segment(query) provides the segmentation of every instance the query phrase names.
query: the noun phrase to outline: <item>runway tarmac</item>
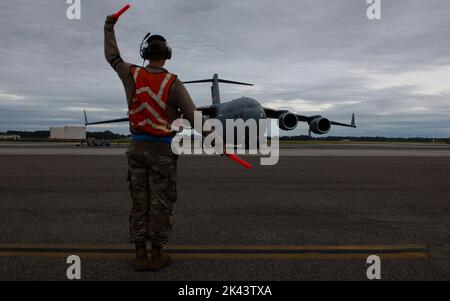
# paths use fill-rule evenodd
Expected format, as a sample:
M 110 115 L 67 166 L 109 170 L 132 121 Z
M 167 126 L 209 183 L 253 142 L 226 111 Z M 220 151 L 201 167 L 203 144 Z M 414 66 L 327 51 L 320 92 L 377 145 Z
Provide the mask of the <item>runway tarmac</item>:
M 293 156 L 360 156 L 364 157 L 373 156 L 425 156 L 450 157 L 450 144 L 438 144 L 394 143 L 382 143 L 378 144 L 370 143 L 321 144 L 286 144 L 280 143 L 280 155 Z M 76 146 L 76 143 L 24 143 L 10 142 L 8 143 L 0 143 L 0 155 L 98 155 L 102 156 L 111 155 L 115 156 L 124 154 L 128 146 L 125 144 L 108 147 L 98 147 Z
M 175 210 L 176 219 L 171 244 L 167 249 L 174 259 L 171 267 L 158 273 L 136 273 L 131 268 L 132 249 L 127 243 L 128 215 L 131 202 L 127 189 L 125 148 L 77 148 L 70 146 L 0 144 L 0 280 L 66 280 L 66 255 L 77 254 L 82 258 L 82 280 L 366 280 L 367 256 L 374 254 L 382 259 L 382 280 L 450 280 L 449 240 L 450 212 L 450 186 L 448 180 L 450 165 L 450 145 L 290 145 L 282 147 L 279 164 L 275 166 L 258 166 L 258 157 L 245 157 L 256 166 L 251 170 L 245 170 L 224 157 L 210 156 L 179 156 L 179 196 Z

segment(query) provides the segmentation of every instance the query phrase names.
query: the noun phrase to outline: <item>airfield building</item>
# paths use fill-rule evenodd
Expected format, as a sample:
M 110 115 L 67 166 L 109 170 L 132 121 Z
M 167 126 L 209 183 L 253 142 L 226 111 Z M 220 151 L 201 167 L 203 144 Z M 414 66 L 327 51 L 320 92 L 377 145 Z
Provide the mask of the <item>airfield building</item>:
M 21 139 L 22 138 L 18 135 L 1 134 L 0 135 L 0 140 L 12 140 L 16 141 Z
M 63 127 L 50 127 L 50 139 L 61 140 L 86 140 L 86 127 L 84 126 L 65 126 Z

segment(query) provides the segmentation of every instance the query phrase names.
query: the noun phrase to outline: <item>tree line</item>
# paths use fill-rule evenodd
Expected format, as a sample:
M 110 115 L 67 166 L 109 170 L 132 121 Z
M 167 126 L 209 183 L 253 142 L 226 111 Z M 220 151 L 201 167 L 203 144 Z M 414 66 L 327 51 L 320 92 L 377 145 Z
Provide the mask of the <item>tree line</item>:
M 427 143 L 433 142 L 450 143 L 450 138 L 415 137 L 395 137 L 373 136 L 315 136 L 301 135 L 299 136 L 285 136 L 279 137 L 280 141 L 333 141 L 374 142 L 412 142 Z M 0 132 L 3 135 L 19 135 L 22 140 L 33 139 L 41 140 L 48 139 L 50 135 L 50 131 L 46 130 L 38 131 L 19 131 L 9 130 L 5 132 Z M 87 138 L 91 137 L 99 139 L 115 140 L 126 139 L 129 135 L 118 134 L 107 130 L 102 132 L 87 132 Z
M 50 131 L 46 130 L 38 131 L 19 131 L 9 130 L 5 132 L 0 132 L 0 134 L 7 135 L 19 135 L 22 139 L 26 140 L 27 139 L 48 139 L 50 136 Z M 112 140 L 123 139 L 129 136 L 125 135 L 114 133 L 110 131 L 106 130 L 107 131 L 99 132 L 87 132 L 86 135 L 87 138 L 91 137 L 99 139 L 105 139 Z

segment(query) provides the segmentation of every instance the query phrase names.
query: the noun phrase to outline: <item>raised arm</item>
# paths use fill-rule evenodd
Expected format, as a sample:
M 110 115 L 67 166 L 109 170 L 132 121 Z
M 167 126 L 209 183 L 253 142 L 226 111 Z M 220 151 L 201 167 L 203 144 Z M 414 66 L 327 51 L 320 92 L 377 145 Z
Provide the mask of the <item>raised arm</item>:
M 114 30 L 114 26 L 117 22 L 117 18 L 115 18 L 111 15 L 107 16 L 104 27 L 104 51 L 106 60 L 119 75 L 123 79 L 128 75 L 131 64 L 125 63 L 121 57 L 119 49 L 117 43 Z

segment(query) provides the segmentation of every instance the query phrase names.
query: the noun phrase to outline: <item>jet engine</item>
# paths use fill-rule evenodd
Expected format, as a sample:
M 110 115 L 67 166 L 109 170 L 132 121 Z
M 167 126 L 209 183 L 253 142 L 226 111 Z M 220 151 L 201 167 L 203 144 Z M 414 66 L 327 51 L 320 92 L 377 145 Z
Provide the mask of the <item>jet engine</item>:
M 326 118 L 321 117 L 317 117 L 315 118 L 309 122 L 310 131 L 316 134 L 326 134 L 330 131 L 331 127 L 331 122 Z
M 298 120 L 296 115 L 292 113 L 288 112 L 286 112 L 279 116 L 279 127 L 283 130 L 292 130 L 296 128 L 298 123 Z

